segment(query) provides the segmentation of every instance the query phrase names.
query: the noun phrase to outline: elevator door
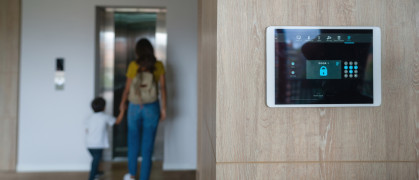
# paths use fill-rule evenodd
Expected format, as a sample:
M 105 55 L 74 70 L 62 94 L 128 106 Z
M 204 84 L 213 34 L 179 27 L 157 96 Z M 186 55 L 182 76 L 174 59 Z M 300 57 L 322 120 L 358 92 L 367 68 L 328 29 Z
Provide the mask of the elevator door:
M 119 107 L 126 80 L 125 74 L 129 63 L 136 59 L 135 48 L 136 43 L 139 39 L 144 38 L 148 39 L 153 45 L 155 49 L 156 57 L 165 64 L 166 45 L 164 19 L 166 13 L 160 9 L 152 9 L 108 8 L 98 8 L 98 16 L 97 20 L 99 32 L 98 33 L 98 48 L 99 46 L 97 74 L 96 94 L 104 97 L 108 101 L 107 112 L 116 116 L 119 114 Z M 105 152 L 105 158 L 126 158 L 127 154 L 127 121 L 125 116 L 123 122 L 119 125 L 113 127 L 112 144 L 111 152 Z M 153 155 L 153 159 L 158 160 L 163 160 L 163 127 L 159 125 L 155 143 L 155 147 Z

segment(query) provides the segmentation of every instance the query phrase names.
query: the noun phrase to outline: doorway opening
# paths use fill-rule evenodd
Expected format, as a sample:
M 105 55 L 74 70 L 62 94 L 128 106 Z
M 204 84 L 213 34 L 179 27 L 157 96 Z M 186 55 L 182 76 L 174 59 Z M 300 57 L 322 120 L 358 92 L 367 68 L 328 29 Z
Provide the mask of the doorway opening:
M 166 19 L 166 8 L 130 8 L 112 7 L 96 7 L 96 52 L 95 83 L 95 96 L 101 96 L 106 100 L 107 104 L 105 113 L 112 114 L 116 117 L 119 113 L 119 106 L 125 85 L 126 79 L 125 75 L 130 62 L 136 59 L 135 48 L 136 42 L 140 39 L 145 38 L 149 40 L 155 49 L 156 58 L 166 64 L 166 48 L 167 42 Z M 111 148 L 104 151 L 104 160 L 127 160 L 127 121 L 125 116 L 123 122 L 119 125 L 115 126 L 110 130 Z M 164 128 L 162 123 L 160 123 L 158 129 L 155 141 L 153 156 L 153 160 L 163 160 L 163 143 L 164 139 L 163 132 Z

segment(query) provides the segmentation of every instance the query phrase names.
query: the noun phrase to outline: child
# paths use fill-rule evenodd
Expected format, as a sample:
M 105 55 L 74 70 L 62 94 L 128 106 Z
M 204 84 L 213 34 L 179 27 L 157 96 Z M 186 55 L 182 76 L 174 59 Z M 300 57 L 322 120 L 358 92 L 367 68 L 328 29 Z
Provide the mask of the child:
M 109 144 L 107 128 L 109 126 L 113 126 L 115 123 L 115 118 L 106 114 L 103 112 L 105 108 L 106 103 L 104 99 L 99 96 L 92 101 L 91 106 L 94 112 L 85 122 L 86 130 L 86 145 L 89 151 L 93 158 L 91 169 L 89 177 L 89 180 L 94 180 L 96 175 L 98 174 L 98 167 L 100 163 L 102 157 L 103 149 L 109 148 Z

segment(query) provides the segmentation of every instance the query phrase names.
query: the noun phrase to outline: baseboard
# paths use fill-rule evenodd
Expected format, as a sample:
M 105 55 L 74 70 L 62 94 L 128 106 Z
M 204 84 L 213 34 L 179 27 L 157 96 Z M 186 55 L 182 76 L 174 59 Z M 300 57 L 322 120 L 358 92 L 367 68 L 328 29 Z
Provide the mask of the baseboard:
M 196 166 L 192 164 L 182 163 L 167 163 L 163 162 L 163 170 L 166 171 L 183 171 L 192 170 L 196 170 Z
M 82 172 L 89 171 L 90 169 L 90 165 L 88 164 L 50 164 L 46 165 L 38 164 L 35 165 L 31 164 L 23 164 L 17 166 L 17 172 Z

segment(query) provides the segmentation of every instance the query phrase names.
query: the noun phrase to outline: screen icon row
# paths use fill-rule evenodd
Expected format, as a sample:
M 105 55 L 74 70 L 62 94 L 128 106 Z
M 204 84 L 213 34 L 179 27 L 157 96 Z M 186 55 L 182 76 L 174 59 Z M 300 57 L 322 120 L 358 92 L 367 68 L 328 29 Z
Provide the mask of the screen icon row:
M 351 40 L 351 36 L 333 35 L 319 35 L 315 36 L 307 35 L 296 35 L 296 40 L 328 40 L 330 41 L 335 40 L 339 41 L 344 40 L 350 41 Z

